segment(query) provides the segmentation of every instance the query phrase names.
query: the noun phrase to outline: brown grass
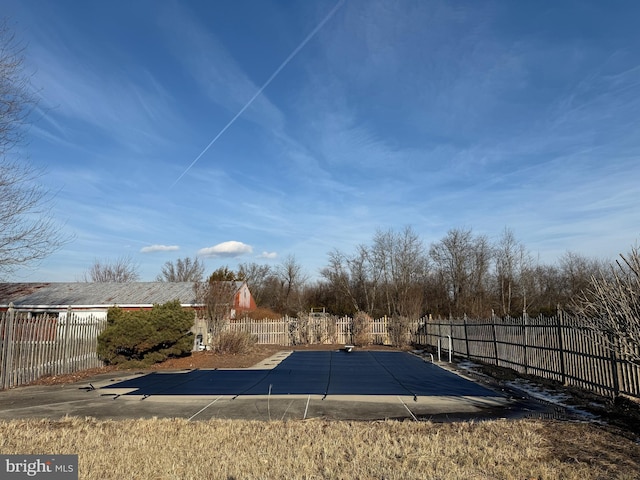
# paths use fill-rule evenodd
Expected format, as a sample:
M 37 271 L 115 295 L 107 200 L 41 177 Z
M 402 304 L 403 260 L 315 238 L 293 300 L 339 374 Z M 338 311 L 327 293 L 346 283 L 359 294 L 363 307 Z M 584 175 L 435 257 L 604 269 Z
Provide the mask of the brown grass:
M 268 308 L 263 307 L 259 307 L 255 309 L 244 313 L 243 312 L 243 316 L 249 318 L 253 320 L 278 320 L 282 319 L 283 315 L 272 310 Z
M 592 425 L 527 420 L 443 424 L 387 421 L 375 422 L 330 422 L 321 420 L 276 422 L 216 420 L 201 422 L 173 419 L 136 420 L 116 422 L 91 419 L 66 418 L 58 421 L 42 420 L 19 420 L 0 422 L 0 454 L 79 454 L 80 479 L 218 479 L 290 478 L 431 479 L 575 479 L 584 480 L 606 478 L 635 479 L 640 471 L 640 445 Z

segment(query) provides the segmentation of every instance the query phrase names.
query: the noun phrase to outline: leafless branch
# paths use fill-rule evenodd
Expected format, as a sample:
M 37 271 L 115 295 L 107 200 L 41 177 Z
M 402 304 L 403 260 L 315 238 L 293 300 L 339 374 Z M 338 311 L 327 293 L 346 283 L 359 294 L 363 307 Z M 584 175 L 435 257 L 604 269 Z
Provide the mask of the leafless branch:
M 640 363 L 640 250 L 635 246 L 628 255 L 620 255 L 620 260 L 611 266 L 610 277 L 602 273 L 599 277 L 593 276 L 591 280 L 591 284 L 577 299 L 574 306 L 578 312 L 590 326 L 602 334 L 601 338 L 604 343 L 622 357 Z
M 112 261 L 95 259 L 94 263 L 84 275 L 83 278 L 85 282 L 98 282 L 105 283 L 112 282 L 119 283 L 134 282 L 139 280 L 138 268 L 130 257 L 124 256 Z
M 37 183 L 42 172 L 17 159 L 20 157 L 14 150 L 23 140 L 29 114 L 32 110 L 36 102 L 30 87 L 30 77 L 23 72 L 23 49 L 17 42 L 6 22 L 0 23 L 0 276 L 7 275 L 20 266 L 40 260 L 59 248 L 71 239 L 70 235 L 65 235 L 62 229 L 53 222 L 50 212 L 51 195 Z

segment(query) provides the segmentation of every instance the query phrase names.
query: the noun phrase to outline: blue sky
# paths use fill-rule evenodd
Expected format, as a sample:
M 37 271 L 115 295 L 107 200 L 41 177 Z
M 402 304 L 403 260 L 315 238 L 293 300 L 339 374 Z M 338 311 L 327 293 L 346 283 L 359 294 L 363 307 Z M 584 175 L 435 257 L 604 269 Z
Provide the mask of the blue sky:
M 640 236 L 640 39 L 638 2 L 566 1 L 446 1 L 398 0 L 294 1 L 290 0 L 92 1 L 2 0 L 3 9 L 26 46 L 27 67 L 40 100 L 24 149 L 31 162 L 47 169 L 41 182 L 55 193 L 54 217 L 75 239 L 35 267 L 18 270 L 15 281 L 76 281 L 95 261 L 128 256 L 138 265 L 142 280 L 153 280 L 167 260 L 200 254 L 209 270 L 245 262 L 277 264 L 290 254 L 315 278 L 333 249 L 351 253 L 358 244 L 369 244 L 377 229 L 399 230 L 410 224 L 427 246 L 443 237 L 450 228 L 471 228 L 495 241 L 507 226 L 542 263 L 554 263 L 566 251 L 610 259 L 634 245 Z

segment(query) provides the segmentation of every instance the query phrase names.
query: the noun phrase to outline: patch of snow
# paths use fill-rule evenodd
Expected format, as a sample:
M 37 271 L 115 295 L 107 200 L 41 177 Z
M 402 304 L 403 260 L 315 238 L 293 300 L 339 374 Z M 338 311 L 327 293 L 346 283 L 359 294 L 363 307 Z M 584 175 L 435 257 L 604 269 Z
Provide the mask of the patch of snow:
M 511 389 L 523 392 L 529 396 L 536 399 L 559 406 L 576 416 L 591 421 L 596 421 L 599 417 L 591 413 L 578 408 L 567 403 L 572 398 L 570 394 L 562 391 L 554 390 L 524 379 L 517 379 L 513 381 L 505 382 L 505 385 Z
M 539 384 L 529 380 L 523 379 L 518 379 L 504 382 L 504 386 L 512 390 L 514 390 L 530 397 L 562 408 L 571 414 L 586 421 L 598 421 L 599 417 L 587 411 L 578 408 L 570 404 L 572 397 L 568 392 Z M 466 359 L 458 362 L 455 366 L 462 371 L 471 372 L 478 376 L 492 378 L 483 373 L 481 365 Z
M 480 365 L 473 362 L 469 360 L 464 360 L 457 363 L 457 366 L 462 369 L 475 371 L 476 370 L 480 368 Z

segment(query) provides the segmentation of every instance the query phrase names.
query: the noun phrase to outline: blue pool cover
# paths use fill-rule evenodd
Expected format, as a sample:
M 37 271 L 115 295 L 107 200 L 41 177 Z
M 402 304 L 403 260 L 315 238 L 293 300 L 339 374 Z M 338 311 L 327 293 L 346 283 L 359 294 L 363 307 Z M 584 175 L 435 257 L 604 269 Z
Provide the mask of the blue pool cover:
M 301 394 L 322 395 L 402 395 L 425 396 L 497 396 L 495 392 L 405 352 L 355 351 L 327 351 L 303 352 L 295 351 L 272 370 L 195 370 L 185 373 L 154 373 L 112 384 L 103 388 L 133 388 L 132 395 L 265 395 Z

